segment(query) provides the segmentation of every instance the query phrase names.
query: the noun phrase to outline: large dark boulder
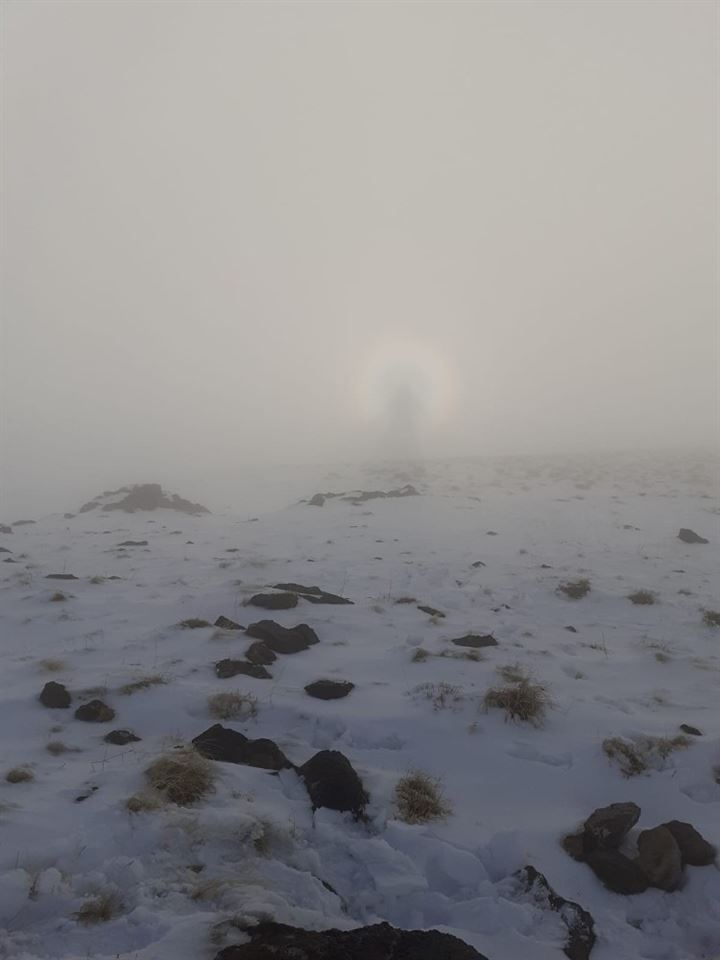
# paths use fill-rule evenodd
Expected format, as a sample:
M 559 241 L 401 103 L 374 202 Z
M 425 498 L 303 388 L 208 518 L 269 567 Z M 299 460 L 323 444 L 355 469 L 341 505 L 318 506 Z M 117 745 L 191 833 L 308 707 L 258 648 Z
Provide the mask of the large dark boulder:
M 690 823 L 674 820 L 661 825 L 672 834 L 679 848 L 683 864 L 694 866 L 705 866 L 713 863 L 717 853 L 716 848 L 706 840 L 702 836 Z
M 293 766 L 279 747 L 271 739 L 261 738 L 252 740 L 237 731 L 215 724 L 195 738 L 192 742 L 198 752 L 209 759 L 224 762 L 247 765 L 273 771 L 290 768 Z
M 469 633 L 469 634 L 451 641 L 455 646 L 466 647 L 477 649 L 488 647 L 497 646 L 499 642 L 491 635 L 478 635 Z
M 588 960 L 596 939 L 594 931 L 594 920 L 590 913 L 575 902 L 567 900 L 557 894 L 549 884 L 545 876 L 533 867 L 529 865 L 520 870 L 516 875 L 523 887 L 524 891 L 531 894 L 537 902 L 558 913 L 569 931 L 564 951 L 569 960 Z
M 220 615 L 215 621 L 214 626 L 225 630 L 243 630 L 242 626 L 229 618 L 225 617 L 224 615 Z
M 49 708 L 68 708 L 71 704 L 72 700 L 72 696 L 64 685 L 55 681 L 49 681 L 43 688 L 39 696 L 40 703 Z
M 319 752 L 299 768 L 297 772 L 304 781 L 312 802 L 313 809 L 324 807 L 339 811 L 350 811 L 357 818 L 363 815 L 365 806 L 369 798 L 358 775 L 347 758 L 339 751 L 325 750 Z
M 298 602 L 298 594 L 287 592 L 272 594 L 257 594 L 250 598 L 249 604 L 266 609 L 275 610 L 281 610 L 294 608 Z
M 682 541 L 689 544 L 707 544 L 709 541 L 690 529 L 686 528 L 681 528 L 678 534 L 678 538 Z
M 46 575 L 46 579 L 65 580 L 77 580 L 78 578 L 75 574 L 61 573 L 56 573 L 52 574 Z
M 338 681 L 322 679 L 309 684 L 304 687 L 305 691 L 312 697 L 324 700 L 331 700 L 345 698 L 354 688 L 354 683 L 347 681 Z
M 246 631 L 248 636 L 262 641 L 274 652 L 278 654 L 291 654 L 303 651 L 319 641 L 316 633 L 307 624 L 300 624 L 292 628 L 286 628 L 271 620 L 264 620 L 249 625 Z
M 613 849 L 619 847 L 626 835 L 638 821 L 641 811 L 637 804 L 630 802 L 612 803 L 605 807 L 596 809 L 585 822 L 584 826 L 585 848 L 586 852 L 596 848 L 605 849 Z
M 615 849 L 595 849 L 586 855 L 585 861 L 606 888 L 616 893 L 628 895 L 641 893 L 645 891 L 650 884 L 645 874 L 638 864 Z
M 659 826 L 652 829 L 642 831 L 638 838 L 638 865 L 648 879 L 651 885 L 660 889 L 671 892 L 679 888 L 682 881 L 682 864 L 680 848 L 671 832 L 665 826 Z
M 115 715 L 115 711 L 99 699 L 94 699 L 77 708 L 74 715 L 78 719 L 87 722 L 94 722 L 101 723 L 108 722 L 114 719 Z
M 248 647 L 245 655 L 247 660 L 252 664 L 268 665 L 276 661 L 277 655 L 262 641 L 257 640 Z
M 226 947 L 216 955 L 215 960 L 489 960 L 485 956 L 458 938 L 435 930 L 423 931 L 400 930 L 386 923 L 357 928 L 349 931 L 333 929 L 321 931 L 311 931 L 265 920 L 254 927 L 248 927 L 243 930 L 250 938 L 250 942 Z
M 242 660 L 226 658 L 220 661 L 215 664 L 215 672 L 218 677 L 222 679 L 226 679 L 239 675 L 244 675 L 249 676 L 255 679 L 271 679 L 271 675 L 264 666 Z

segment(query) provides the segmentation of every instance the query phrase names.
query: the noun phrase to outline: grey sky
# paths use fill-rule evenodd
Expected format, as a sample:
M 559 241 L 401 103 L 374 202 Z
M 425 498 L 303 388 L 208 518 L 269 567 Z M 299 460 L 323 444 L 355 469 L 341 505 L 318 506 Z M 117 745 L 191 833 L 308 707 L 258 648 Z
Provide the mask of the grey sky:
M 717 6 L 710 2 L 258 2 L 25 2 L 4 3 L 3 137 L 4 249 L 2 420 L 3 511 L 38 505 L 53 484 L 81 496 L 100 484 L 150 479 L 181 490 L 184 466 L 241 471 L 245 463 L 388 455 L 411 420 L 418 454 L 469 454 L 708 443 L 716 441 L 718 417 L 717 234 Z

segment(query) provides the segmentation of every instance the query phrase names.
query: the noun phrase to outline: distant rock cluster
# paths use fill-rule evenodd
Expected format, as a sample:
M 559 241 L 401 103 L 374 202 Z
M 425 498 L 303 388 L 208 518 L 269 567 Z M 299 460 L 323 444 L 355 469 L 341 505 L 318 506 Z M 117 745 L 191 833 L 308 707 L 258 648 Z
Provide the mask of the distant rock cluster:
M 151 511 L 159 509 L 169 509 L 192 515 L 206 514 L 210 512 L 207 508 L 200 504 L 189 501 L 176 494 L 170 494 L 164 491 L 160 484 L 152 483 L 124 487 L 111 491 L 106 491 L 84 504 L 79 510 L 81 514 L 97 509 L 104 511 L 120 510 L 127 513 L 133 513 L 137 511 Z M 109 499 L 124 494 L 120 499 L 116 500 Z
M 349 493 L 335 492 L 317 493 L 307 501 L 301 501 L 313 506 L 324 506 L 326 500 L 336 498 L 357 505 L 373 499 L 384 498 L 396 498 L 420 495 L 418 490 L 411 484 L 407 484 L 402 487 L 385 491 L 378 490 L 370 491 L 354 491 Z

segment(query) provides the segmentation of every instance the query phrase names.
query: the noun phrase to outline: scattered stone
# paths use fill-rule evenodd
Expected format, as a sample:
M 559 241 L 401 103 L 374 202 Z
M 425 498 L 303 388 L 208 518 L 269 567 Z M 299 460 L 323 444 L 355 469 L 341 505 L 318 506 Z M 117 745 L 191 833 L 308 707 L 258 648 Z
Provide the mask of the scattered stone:
M 0 547 L 0 552 L 4 553 L 8 553 L 9 554 L 13 552 L 7 548 L 3 547 Z
M 103 511 L 120 510 L 129 513 L 133 513 L 138 510 L 149 511 L 163 508 L 170 509 L 192 515 L 205 514 L 211 512 L 200 504 L 183 499 L 176 494 L 169 495 L 162 490 L 161 485 L 152 483 L 139 485 L 104 494 L 103 497 L 127 491 L 127 495 L 119 501 L 107 503 L 103 506 Z
M 265 738 L 251 740 L 241 733 L 225 727 L 220 724 L 215 724 L 192 740 L 193 744 L 198 752 L 208 759 L 224 762 L 247 765 L 273 771 L 288 769 L 293 766 L 281 750 L 272 740 Z
M 115 711 L 99 699 L 94 699 L 80 706 L 75 712 L 75 717 L 80 720 L 88 722 L 99 722 L 97 723 L 109 722 L 115 718 Z
M 568 938 L 563 951 L 570 960 L 588 960 L 596 939 L 594 931 L 594 920 L 590 913 L 575 902 L 567 900 L 556 893 L 549 884 L 545 876 L 533 867 L 528 865 L 520 870 L 516 875 L 523 885 L 526 892 L 531 893 L 535 899 L 559 914 L 568 930 Z
M 247 660 L 253 664 L 268 665 L 276 661 L 277 657 L 275 653 L 262 641 L 256 641 L 248 648 L 245 655 Z
M 638 838 L 638 864 L 652 886 L 670 892 L 677 890 L 682 881 L 682 865 L 680 849 L 672 833 L 665 826 L 659 826 L 652 829 L 642 831 Z
M 99 789 L 98 786 L 91 786 L 88 793 L 81 795 L 77 796 L 74 802 L 78 803 L 84 801 L 93 795 Z
M 430 606 L 418 605 L 417 609 L 431 616 L 442 618 L 445 618 L 446 614 Z
M 215 664 L 215 671 L 217 676 L 222 679 L 226 679 L 238 675 L 244 675 L 249 676 L 255 679 L 271 679 L 271 675 L 262 665 L 251 663 L 244 661 L 227 658 L 220 661 Z
M 678 534 L 678 538 L 682 541 L 689 544 L 707 544 L 709 541 L 696 533 L 692 530 L 687 528 L 681 528 Z
M 363 787 L 362 782 L 349 761 L 341 752 L 332 750 L 322 750 L 296 770 L 305 783 L 314 809 L 322 807 L 340 811 L 351 811 L 356 819 L 363 816 L 365 806 L 369 798 Z
M 671 833 L 679 847 L 682 863 L 693 866 L 708 866 L 714 862 L 717 852 L 716 848 L 706 840 L 702 836 L 690 823 L 674 820 L 661 825 Z
M 68 708 L 72 701 L 72 696 L 63 684 L 53 681 L 49 681 L 44 686 L 39 696 L 40 702 L 45 706 L 49 708 Z
M 570 625 L 563 628 L 567 631 L 573 633 L 578 633 L 577 629 L 573 626 Z
M 468 647 L 476 649 L 488 647 L 497 646 L 499 642 L 491 635 L 482 635 L 468 634 L 463 637 L 451 640 L 454 645 L 464 647 Z
M 703 736 L 703 733 L 697 728 L 693 726 L 684 723 L 680 725 L 679 729 L 685 733 L 689 735 L 696 736 Z
M 615 849 L 595 849 L 586 855 L 586 862 L 607 889 L 620 894 L 630 895 L 644 892 L 649 886 L 648 880 L 643 871 L 636 863 Z
M 319 642 L 316 632 L 306 624 L 300 624 L 293 628 L 286 628 L 270 620 L 264 620 L 249 625 L 246 632 L 248 636 L 261 640 L 276 654 L 291 654 L 303 651 Z
M 14 532 L 11 526 L 3 524 L 0 524 L 0 533 L 5 534 L 11 534 Z
M 255 926 L 243 927 L 243 932 L 250 937 L 250 942 L 226 947 L 216 955 L 215 960 L 488 960 L 485 956 L 463 941 L 451 935 L 434 930 L 425 931 L 401 930 L 384 923 L 347 930 L 332 929 L 320 931 L 307 930 L 269 921 L 262 921 Z
M 76 516 L 72 513 L 63 513 L 63 518 L 67 520 L 72 519 Z
M 294 593 L 285 592 L 274 594 L 257 594 L 250 598 L 249 604 L 271 610 L 278 610 L 294 608 L 298 602 L 298 596 Z
M 419 492 L 411 484 L 407 484 L 402 487 L 385 492 L 380 490 L 370 491 L 361 491 L 344 496 L 342 499 L 349 501 L 356 505 L 363 503 L 369 500 L 380 498 L 394 498 L 412 496 L 419 496 Z
M 472 567 L 474 568 L 478 568 L 485 567 L 486 563 L 482 561 L 477 561 L 472 563 Z
M 637 804 L 630 802 L 623 802 L 596 809 L 585 822 L 584 826 L 585 844 L 586 852 L 593 849 L 610 849 L 619 847 L 626 835 L 638 821 L 641 811 Z
M 7 563 L 17 563 L 19 562 L 15 560 L 10 557 L 8 557 L 2 562 Z
M 118 544 L 119 547 L 134 546 L 148 546 L 148 540 L 127 540 Z
M 327 700 L 341 699 L 347 696 L 354 688 L 354 683 L 347 681 L 338 681 L 322 679 L 306 685 L 304 689 L 311 696 L 318 699 Z
M 107 734 L 104 738 L 104 742 L 114 745 L 123 746 L 133 742 L 139 742 L 142 740 L 131 731 L 126 729 L 116 729 Z
M 326 497 L 319 493 L 313 496 L 308 502 L 309 505 L 321 507 L 325 504 Z
M 492 536 L 496 536 L 498 535 L 496 531 L 490 530 L 486 532 L 486 535 Z
M 273 588 L 279 590 L 296 594 L 302 598 L 316 604 L 354 604 L 351 600 L 325 591 L 316 586 L 308 587 L 295 583 L 292 582 L 275 584 Z
M 65 580 L 77 580 L 78 578 L 76 575 L 64 573 L 58 573 L 46 575 L 46 579 Z
M 226 630 L 240 630 L 244 629 L 241 625 L 221 614 L 215 621 L 214 626 Z
M 34 524 L 37 522 L 33 520 L 18 520 L 13 523 L 12 526 L 15 527 Z

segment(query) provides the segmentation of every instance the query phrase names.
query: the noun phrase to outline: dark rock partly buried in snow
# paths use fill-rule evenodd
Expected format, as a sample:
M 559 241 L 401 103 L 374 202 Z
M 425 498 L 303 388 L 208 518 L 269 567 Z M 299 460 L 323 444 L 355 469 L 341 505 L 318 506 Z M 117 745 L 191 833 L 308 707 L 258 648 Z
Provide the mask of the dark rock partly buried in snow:
M 309 505 L 322 507 L 324 505 L 326 497 L 319 493 L 313 496 L 308 502 Z
M 276 661 L 277 655 L 262 641 L 256 641 L 248 648 L 245 655 L 247 660 L 253 664 L 268 665 Z
M 226 947 L 216 955 L 215 960 L 488 960 L 485 956 L 463 941 L 451 935 L 434 930 L 423 931 L 401 930 L 384 923 L 348 930 L 331 929 L 322 931 L 312 931 L 263 920 L 255 926 L 243 928 L 243 932 L 250 937 L 250 942 Z
M 14 532 L 11 526 L 3 524 L 0 524 L 0 533 L 5 534 L 11 534 Z
M 641 811 L 637 804 L 629 802 L 611 804 L 605 807 L 596 809 L 585 822 L 584 826 L 585 846 L 586 852 L 597 848 L 606 849 L 618 848 L 627 834 L 638 821 Z
M 596 849 L 586 855 L 586 862 L 601 881 L 608 889 L 616 893 L 630 895 L 644 892 L 649 886 L 649 880 L 639 865 L 615 849 Z
M 338 681 L 322 679 L 305 686 L 305 691 L 312 697 L 324 700 L 331 700 L 345 698 L 354 688 L 354 684 L 348 681 Z
M 119 493 L 128 490 L 127 495 L 119 501 L 107 503 L 103 506 L 103 511 L 120 510 L 130 513 L 137 511 L 150 511 L 163 508 L 170 509 L 193 515 L 210 513 L 203 505 L 183 499 L 176 494 L 169 495 L 163 491 L 160 484 L 141 484 L 128 489 L 127 487 L 112 493 Z M 91 508 L 89 503 L 86 507 Z
M 525 892 L 532 894 L 536 901 L 547 906 L 552 910 L 558 913 L 568 929 L 568 936 L 564 951 L 569 960 L 588 960 L 596 939 L 594 931 L 594 920 L 590 913 L 575 902 L 567 900 L 555 893 L 543 874 L 528 865 L 515 874 L 523 885 Z
M 684 723 L 680 725 L 679 729 L 685 733 L 689 735 L 696 736 L 703 736 L 702 731 L 695 727 Z
M 26 519 L 15 521 L 11 526 L 16 527 L 35 524 L 37 521 Z
M 275 654 L 291 654 L 303 651 L 319 642 L 316 633 L 307 624 L 300 624 L 292 628 L 286 628 L 270 620 L 264 620 L 249 625 L 246 631 L 248 636 L 263 641 Z
M 351 600 L 325 591 L 316 586 L 308 587 L 298 584 L 290 582 L 273 585 L 275 589 L 297 594 L 301 598 L 313 603 L 320 604 L 329 604 L 333 605 L 354 604 Z
M 127 540 L 119 543 L 118 547 L 137 546 L 148 546 L 148 540 Z
M 215 664 L 215 672 L 218 677 L 222 679 L 226 679 L 238 675 L 245 675 L 257 679 L 271 679 L 271 675 L 264 666 L 246 661 L 227 658 L 220 661 Z
M 58 573 L 46 575 L 46 579 L 65 580 L 77 580 L 78 578 L 76 575 L 64 573 Z
M 297 770 L 305 784 L 311 799 L 314 809 L 322 807 L 340 811 L 351 811 L 357 818 L 363 814 L 365 805 L 369 799 L 360 779 L 347 758 L 339 751 L 324 750 L 319 752 Z
M 671 832 L 665 826 L 659 826 L 652 829 L 642 831 L 638 838 L 638 855 L 637 864 L 643 872 L 652 886 L 670 892 L 678 889 L 682 881 L 682 865 L 680 848 Z
M 709 541 L 696 533 L 692 530 L 687 528 L 681 528 L 678 534 L 678 538 L 682 541 L 689 544 L 707 544 Z
M 241 625 L 221 614 L 214 623 L 214 626 L 226 630 L 240 630 L 244 629 Z
M 9 554 L 13 552 L 7 548 L 3 547 L 0 547 L 0 552 L 4 553 L 8 553 Z
M 298 600 L 298 594 L 285 592 L 274 594 L 257 594 L 250 598 L 249 604 L 266 609 L 275 610 L 289 609 L 297 606 Z
M 464 647 L 468 647 L 476 649 L 485 647 L 498 646 L 498 641 L 491 635 L 480 635 L 468 634 L 463 637 L 451 640 L 454 645 Z
M 417 609 L 433 617 L 438 617 L 443 618 L 447 615 L 441 611 L 437 609 L 430 606 L 424 605 L 418 605 Z
M 690 823 L 674 820 L 661 825 L 671 833 L 679 847 L 682 863 L 693 866 L 707 866 L 714 862 L 717 852 L 716 848 L 706 840 L 702 836 Z
M 80 706 L 75 712 L 75 717 L 80 720 L 88 722 L 96 722 L 100 723 L 112 721 L 115 716 L 115 711 L 99 699 L 94 699 Z
M 118 729 L 110 732 L 103 738 L 104 742 L 114 745 L 123 746 L 133 742 L 139 742 L 142 740 L 131 731 L 126 729 Z
M 63 684 L 53 681 L 46 683 L 39 696 L 40 702 L 45 706 L 49 708 L 68 708 L 72 701 L 72 696 Z
M 270 739 L 262 738 L 251 740 L 241 733 L 225 727 L 220 724 L 215 724 L 192 741 L 197 751 L 207 758 L 218 761 L 252 766 L 273 771 L 290 768 L 293 766 L 279 747 Z

